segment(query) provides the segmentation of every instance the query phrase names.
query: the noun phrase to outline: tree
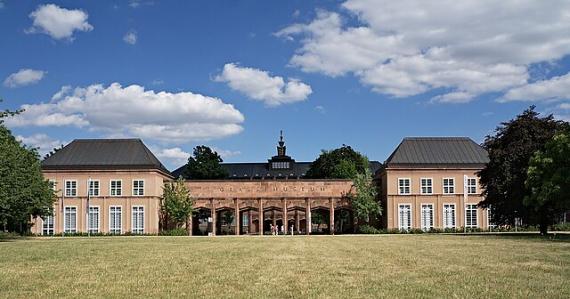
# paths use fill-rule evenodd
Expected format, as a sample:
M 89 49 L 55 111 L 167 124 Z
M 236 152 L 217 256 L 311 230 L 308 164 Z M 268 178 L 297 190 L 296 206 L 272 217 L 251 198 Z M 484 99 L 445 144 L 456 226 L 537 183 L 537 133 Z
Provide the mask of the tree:
M 535 153 L 530 160 L 527 175 L 526 186 L 529 193 L 525 198 L 524 204 L 535 212 L 539 217 L 538 221 L 541 234 L 546 234 L 548 226 L 553 223 L 555 216 L 570 210 L 570 130 L 566 130 L 555 135 L 552 140 L 547 143 L 544 150 L 540 150 Z
M 188 179 L 220 179 L 227 178 L 228 174 L 225 168 L 222 167 L 220 163 L 223 162 L 222 158 L 217 153 L 205 145 L 194 147 L 193 155 L 188 160 L 184 173 L 184 177 Z
M 53 205 L 56 198 L 54 192 L 50 187 L 49 182 L 43 178 L 39 156 L 36 149 L 26 147 L 16 140 L 9 129 L 3 125 L 3 118 L 12 116 L 22 111 L 10 111 L 6 110 L 0 114 L 0 223 L 4 231 L 15 231 L 23 234 L 29 230 L 31 217 L 44 217 L 53 214 Z
M 382 208 L 377 197 L 378 193 L 377 188 L 372 179 L 372 175 L 369 169 L 366 169 L 364 174 L 357 174 L 356 178 L 353 181 L 355 192 L 350 192 L 349 197 L 353 211 L 353 213 L 355 228 L 360 221 L 368 224 L 373 217 L 380 216 L 382 212 Z
M 495 135 L 487 136 L 483 145 L 488 152 L 490 161 L 478 174 L 485 198 L 480 204 L 483 208 L 490 208 L 495 224 L 505 224 L 514 225 L 516 217 L 522 219 L 525 224 L 535 224 L 537 220 L 535 213 L 523 203 L 525 197 L 530 195 L 528 190 L 525 186 L 530 158 L 538 150 L 543 150 L 547 142 L 552 139 L 556 132 L 568 124 L 554 120 L 553 116 L 539 117 L 539 113 L 534 111 L 535 107 L 531 107 L 515 118 L 501 124 L 495 131 Z
M 163 195 L 161 199 L 161 220 L 163 229 L 180 228 L 184 223 L 189 235 L 191 232 L 191 217 L 194 211 L 194 200 L 190 195 L 190 191 L 186 186 L 183 178 L 179 178 L 174 182 L 167 182 L 163 188 Z
M 369 168 L 369 164 L 368 160 L 365 156 L 354 150 L 349 146 L 343 145 L 342 147 L 329 151 L 323 150 L 319 157 L 312 163 L 306 174 L 306 178 L 321 179 L 354 179 L 359 173 L 361 174 L 365 172 L 365 170 Z
M 63 144 L 61 145 L 59 146 L 61 147 L 53 148 L 51 151 L 45 155 L 43 159 L 45 160 L 46 159 L 53 155 L 64 147 Z

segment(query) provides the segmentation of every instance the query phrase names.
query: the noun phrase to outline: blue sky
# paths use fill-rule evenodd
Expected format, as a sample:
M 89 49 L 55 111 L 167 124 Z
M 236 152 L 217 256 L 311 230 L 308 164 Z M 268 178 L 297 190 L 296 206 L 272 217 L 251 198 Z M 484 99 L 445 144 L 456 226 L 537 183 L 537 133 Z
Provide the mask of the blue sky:
M 437 1 L 429 5 L 421 1 L 150 1 L 0 1 L 0 95 L 3 99 L 2 108 L 26 108 L 26 113 L 6 123 L 21 140 L 44 151 L 77 138 L 140 137 L 171 170 L 179 166 L 196 145 L 205 144 L 214 147 L 230 162 L 263 161 L 274 154 L 279 130 L 284 130 L 289 154 L 299 161 L 311 161 L 324 149 L 331 149 L 347 143 L 374 160 L 384 161 L 404 136 L 468 136 L 480 143 L 501 121 L 508 120 L 533 103 L 541 113 L 553 113 L 561 119 L 570 119 L 570 4 L 566 1 L 500 1 Z

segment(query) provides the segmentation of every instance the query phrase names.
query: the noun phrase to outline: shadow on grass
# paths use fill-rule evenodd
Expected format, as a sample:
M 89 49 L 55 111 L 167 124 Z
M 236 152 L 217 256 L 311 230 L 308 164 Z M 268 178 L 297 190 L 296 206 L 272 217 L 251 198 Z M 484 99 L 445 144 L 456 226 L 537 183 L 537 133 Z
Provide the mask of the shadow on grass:
M 519 239 L 532 240 L 543 241 L 566 242 L 570 242 L 570 233 L 566 232 L 562 233 L 556 232 L 551 232 L 544 236 L 539 234 L 538 232 L 500 232 L 494 233 L 476 233 L 456 234 L 452 234 L 456 236 L 469 237 L 489 237 L 511 239 Z

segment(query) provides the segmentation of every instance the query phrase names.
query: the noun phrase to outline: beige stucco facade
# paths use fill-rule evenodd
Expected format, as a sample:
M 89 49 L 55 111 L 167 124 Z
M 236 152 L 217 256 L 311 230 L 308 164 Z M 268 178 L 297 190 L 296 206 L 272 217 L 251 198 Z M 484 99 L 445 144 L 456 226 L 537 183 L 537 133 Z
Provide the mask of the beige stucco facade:
M 88 181 L 99 181 L 98 195 L 89 196 L 89 207 L 98 207 L 97 232 L 102 233 L 110 233 L 110 208 L 120 207 L 120 232 L 124 234 L 132 231 L 133 227 L 133 206 L 142 212 L 143 226 L 138 225 L 139 232 L 153 234 L 159 232 L 159 217 L 160 199 L 164 182 L 170 178 L 161 172 L 153 170 L 138 170 L 47 170 L 43 171 L 44 177 L 54 184 L 57 196 L 57 200 L 54 204 L 53 233 L 58 234 L 64 232 L 64 212 L 67 207 L 75 207 L 75 232 L 87 232 Z M 121 196 L 111 196 L 110 184 L 112 180 L 121 181 Z M 65 196 L 65 181 L 76 181 L 75 196 Z M 43 219 L 33 219 L 32 233 L 43 234 Z M 144 182 L 142 195 L 136 195 L 133 191 L 133 184 L 135 180 Z
M 447 222 L 447 228 L 451 228 L 452 223 L 455 228 L 463 228 L 466 224 L 466 205 L 477 205 L 482 199 L 480 185 L 476 174 L 479 169 L 430 168 L 386 168 L 381 175 L 382 189 L 382 199 L 385 210 L 384 225 L 389 229 L 397 229 L 402 228 L 402 218 L 400 212 L 406 213 L 407 206 L 411 208 L 410 215 L 411 228 L 420 229 L 427 223 L 422 224 L 422 206 L 431 206 L 433 210 L 433 229 L 440 229 L 446 228 L 444 208 L 454 209 L 453 223 Z M 489 228 L 487 209 L 477 208 L 475 223 L 472 218 L 468 226 L 484 229 Z M 476 189 L 469 192 L 464 192 L 464 176 L 476 181 Z M 409 180 L 410 184 L 409 194 L 402 194 L 400 187 L 400 179 Z M 423 192 L 421 184 L 422 179 L 431 179 L 431 193 Z M 453 192 L 444 192 L 444 179 L 454 179 Z

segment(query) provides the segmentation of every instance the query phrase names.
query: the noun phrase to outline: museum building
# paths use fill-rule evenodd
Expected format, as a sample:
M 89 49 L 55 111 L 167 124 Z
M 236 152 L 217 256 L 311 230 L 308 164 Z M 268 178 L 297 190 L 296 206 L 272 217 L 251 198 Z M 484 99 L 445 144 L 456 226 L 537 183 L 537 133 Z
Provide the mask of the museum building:
M 184 165 L 170 173 L 140 139 L 77 139 L 42 162 L 42 172 L 55 190 L 58 198 L 54 205 L 54 216 L 33 220 L 32 232 L 45 235 L 67 233 L 155 234 L 159 232 L 160 204 L 164 184 L 174 180 L 184 173 Z M 193 235 L 240 234 L 268 234 L 276 227 L 281 234 L 336 234 L 353 232 L 352 211 L 348 194 L 354 191 L 352 180 L 326 179 L 308 179 L 304 177 L 312 162 L 298 162 L 288 155 L 282 135 L 278 143 L 276 155 L 262 163 L 222 163 L 230 177 L 217 180 L 196 180 L 189 178 L 184 181 L 191 193 L 196 211 L 191 222 Z M 476 206 L 482 199 L 476 172 L 483 168 L 488 159 L 486 151 L 472 140 L 464 137 L 419 137 L 404 139 L 385 162 L 371 161 L 369 165 L 379 189 L 379 200 L 384 208 L 380 224 L 389 229 L 435 229 L 468 227 L 487 229 L 489 224 L 487 211 Z

